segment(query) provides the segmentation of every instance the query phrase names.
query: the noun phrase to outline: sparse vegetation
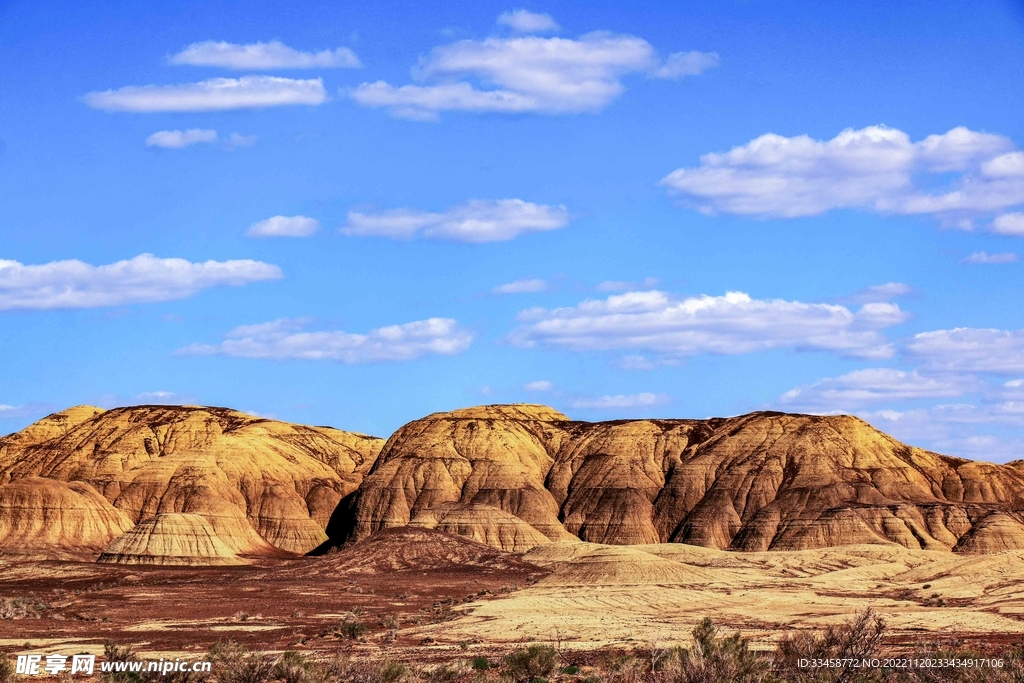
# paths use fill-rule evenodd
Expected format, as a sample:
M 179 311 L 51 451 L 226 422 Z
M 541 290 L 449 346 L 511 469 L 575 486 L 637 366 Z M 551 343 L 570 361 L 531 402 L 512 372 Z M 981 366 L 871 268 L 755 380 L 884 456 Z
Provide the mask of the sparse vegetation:
M 518 683 L 529 683 L 537 679 L 547 679 L 555 670 L 558 662 L 556 649 L 548 645 L 532 645 L 522 648 L 505 657 L 502 672 L 503 676 L 507 677 Z
M 49 604 L 41 600 L 19 596 L 11 598 L 0 598 L 0 619 L 6 620 L 21 619 L 41 619 L 45 613 L 51 609 Z
M 15 679 L 15 663 L 5 654 L 0 654 L 0 683 L 12 683 Z

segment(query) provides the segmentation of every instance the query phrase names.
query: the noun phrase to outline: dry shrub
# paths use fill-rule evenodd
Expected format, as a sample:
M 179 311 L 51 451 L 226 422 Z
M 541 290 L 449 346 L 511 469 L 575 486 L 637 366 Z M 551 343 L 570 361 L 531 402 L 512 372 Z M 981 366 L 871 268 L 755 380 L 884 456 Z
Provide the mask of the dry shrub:
M 233 640 L 214 644 L 209 650 L 209 659 L 212 664 L 212 672 L 219 683 L 266 683 L 275 679 L 275 658 L 259 653 L 251 652 Z
M 558 657 L 556 650 L 548 645 L 531 645 L 525 648 L 521 648 L 508 655 L 504 659 L 503 676 L 510 678 L 517 683 L 528 683 L 536 679 L 545 679 L 555 671 L 557 665 Z
M 771 681 L 771 664 L 768 658 L 750 649 L 748 639 L 744 638 L 737 632 L 730 636 L 719 636 L 719 631 L 710 618 L 705 618 L 692 632 L 693 646 L 688 649 L 679 648 L 675 652 L 674 661 L 664 667 L 665 677 L 676 683 L 758 683 Z
M 859 613 L 851 620 L 839 625 L 831 625 L 820 632 L 788 634 L 780 641 L 774 657 L 774 672 L 783 680 L 794 683 L 867 683 L 884 680 L 884 672 L 880 669 L 844 667 L 820 668 L 799 667 L 799 660 L 832 659 L 845 659 L 859 661 L 878 657 L 885 631 L 885 623 L 883 618 L 869 609 Z
M 12 683 L 15 679 L 15 665 L 6 654 L 0 654 L 0 683 Z

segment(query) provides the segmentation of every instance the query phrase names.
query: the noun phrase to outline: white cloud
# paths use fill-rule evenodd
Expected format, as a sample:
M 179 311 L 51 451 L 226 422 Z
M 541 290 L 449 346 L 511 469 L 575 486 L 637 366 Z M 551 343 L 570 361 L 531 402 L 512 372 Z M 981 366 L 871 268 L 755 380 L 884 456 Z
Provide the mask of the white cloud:
M 940 135 L 933 135 L 914 143 L 905 132 L 883 126 L 872 126 L 860 130 L 846 129 L 831 140 L 819 141 L 804 135 L 789 137 L 768 133 L 728 152 L 705 154 L 697 167 L 676 169 L 660 182 L 700 211 L 767 217 L 792 217 L 818 215 L 834 209 L 851 208 L 898 214 L 938 214 L 950 219 L 983 213 L 996 212 L 1024 202 L 1024 175 L 1013 173 L 1017 152 L 1006 154 L 1014 145 L 1008 138 L 958 127 Z M 926 188 L 944 180 L 938 174 L 955 173 L 951 186 L 932 194 Z
M 626 409 L 659 405 L 667 403 L 670 399 L 667 395 L 646 392 L 630 395 L 606 395 L 598 398 L 577 400 L 572 403 L 572 407 L 583 409 Z
M 548 289 L 548 283 L 542 279 L 532 278 L 534 279 L 521 279 L 495 287 L 491 292 L 499 294 L 532 293 L 544 291 Z
M 808 409 L 831 411 L 845 409 L 878 402 L 934 398 L 947 398 L 960 396 L 979 387 L 979 382 L 972 377 L 963 375 L 925 375 L 916 370 L 907 372 L 889 368 L 869 368 L 851 372 L 834 378 L 826 378 L 809 385 L 800 386 L 783 394 L 781 402 L 790 406 Z
M 254 75 L 237 78 L 216 78 L 194 83 L 167 85 L 126 86 L 119 89 L 88 93 L 82 99 L 92 108 L 112 111 L 141 112 L 186 112 L 260 108 L 295 105 L 319 105 L 327 99 L 321 78 L 301 80 L 269 76 Z
M 616 292 L 634 290 L 641 288 L 654 288 L 659 282 L 658 278 L 648 277 L 639 283 L 632 281 L 603 281 L 594 287 L 597 291 L 608 292 Z
M 396 239 L 410 239 L 416 236 L 425 238 L 477 243 L 509 240 L 529 232 L 556 230 L 566 226 L 570 220 L 566 207 L 531 203 L 518 199 L 497 200 L 471 200 L 440 213 L 408 209 L 395 209 L 377 213 L 349 212 L 347 224 L 341 231 L 349 236 L 375 236 Z
M 778 348 L 831 350 L 847 356 L 876 358 L 892 356 L 893 348 L 877 330 L 903 322 L 907 316 L 895 303 L 869 303 L 854 312 L 841 305 L 778 300 L 759 300 L 739 291 L 715 297 L 705 295 L 678 300 L 661 291 L 644 291 L 611 296 L 604 300 L 587 300 L 574 307 L 549 310 L 541 308 L 529 309 L 519 314 L 523 325 L 510 335 L 512 342 L 525 347 L 542 346 L 582 351 L 625 349 L 645 350 L 676 358 L 704 353 L 739 354 Z
M 248 147 L 253 145 L 257 142 L 258 137 L 254 135 L 246 136 L 233 131 L 229 136 L 225 143 L 225 147 L 230 150 L 241 147 Z
M 26 265 L 10 260 L 0 260 L 0 310 L 26 309 L 86 308 L 181 299 L 207 288 L 220 285 L 239 286 L 255 282 L 282 278 L 283 274 L 277 266 L 253 260 L 210 261 L 194 263 L 178 258 L 160 259 L 148 253 L 103 266 L 94 266 L 78 260 L 57 261 L 42 265 Z
M 500 15 L 497 20 L 498 24 L 507 26 L 513 30 L 522 33 L 538 33 L 559 31 L 560 27 L 550 15 L 530 12 L 525 9 L 516 9 L 518 10 L 507 11 Z
M 956 328 L 918 333 L 905 344 L 904 353 L 910 357 L 923 362 L 925 366 L 936 369 L 966 372 L 1011 373 L 1024 372 L 1024 330 L 1010 331 L 996 329 Z
M 387 107 L 394 116 L 422 120 L 436 118 L 439 111 L 450 110 L 477 112 L 566 114 L 601 110 L 622 94 L 625 88 L 621 80 L 627 75 L 641 73 L 659 77 L 676 78 L 717 63 L 717 55 L 705 55 L 702 67 L 700 53 L 676 54 L 662 65 L 652 45 L 639 37 L 595 31 L 575 39 L 528 36 L 461 41 L 433 49 L 413 71 L 414 79 L 420 82 L 437 81 L 431 85 L 407 85 L 396 87 L 382 81 L 361 84 L 350 93 L 356 102 L 366 107 Z
M 313 53 L 298 51 L 279 41 L 261 42 L 243 45 L 211 40 L 191 44 L 167 60 L 172 64 L 221 67 L 238 70 L 307 69 L 316 68 L 359 68 L 363 65 L 353 51 L 345 47 Z
M 547 380 L 537 380 L 539 381 L 534 381 L 524 384 L 523 389 L 527 391 L 533 391 L 542 392 L 552 390 L 555 384 Z
M 246 231 L 246 236 L 255 238 L 276 237 L 304 237 L 312 235 L 319 229 L 320 225 L 316 219 L 300 215 L 292 216 L 277 215 L 252 224 Z
M 973 264 L 1004 264 L 1017 262 L 1019 258 L 1017 254 L 1012 252 L 989 254 L 984 251 L 973 253 L 964 259 L 964 263 Z
M 882 430 L 905 442 L 926 447 L 941 453 L 993 462 L 1005 462 L 1020 458 L 1024 452 L 1024 440 L 1005 433 L 1015 434 L 1017 428 L 1024 427 L 1024 404 L 975 405 L 967 403 L 957 403 L 903 411 L 893 410 L 861 411 L 857 415 Z M 987 429 L 998 433 L 983 433 Z
M 870 286 L 860 290 L 851 296 L 842 299 L 843 303 L 858 304 L 862 304 L 880 302 L 887 302 L 898 297 L 914 294 L 916 290 L 908 284 L 897 282 L 889 282 L 883 284 Z
M 717 67 L 720 62 L 720 56 L 715 52 L 709 52 L 690 51 L 674 53 L 670 55 L 662 66 L 655 71 L 654 75 L 659 78 L 675 80 L 688 76 L 698 75 L 711 68 Z
M 334 360 L 349 364 L 412 360 L 429 354 L 453 355 L 466 351 L 473 339 L 473 333 L 459 326 L 456 320 L 443 318 L 430 319 L 378 328 L 364 334 L 335 331 L 305 332 L 301 329 L 308 324 L 309 319 L 281 319 L 266 323 L 238 327 L 227 334 L 224 341 L 217 345 L 195 344 L 177 351 L 177 355 L 204 355 L 219 354 L 236 357 L 275 359 Z
M 999 234 L 1018 236 L 1024 236 L 1024 213 L 1019 212 L 1004 214 L 996 217 L 993 222 L 993 231 Z
M 178 130 L 164 130 L 153 133 L 146 140 L 146 145 L 168 149 L 179 149 L 199 143 L 215 143 L 219 137 L 217 131 L 212 129 L 189 129 L 184 131 Z

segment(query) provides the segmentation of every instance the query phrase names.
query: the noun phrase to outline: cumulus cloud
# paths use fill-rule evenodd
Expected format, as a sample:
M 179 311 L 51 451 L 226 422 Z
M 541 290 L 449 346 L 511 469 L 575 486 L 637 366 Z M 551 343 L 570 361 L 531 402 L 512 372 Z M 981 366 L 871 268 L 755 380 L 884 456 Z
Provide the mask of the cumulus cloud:
M 1018 254 L 1011 252 L 998 253 L 990 254 L 984 251 L 975 252 L 965 258 L 963 262 L 969 264 L 1004 264 L 1017 262 L 1019 259 Z
M 363 65 L 352 50 L 344 47 L 316 52 L 300 52 L 279 41 L 261 42 L 243 45 L 211 40 L 193 43 L 168 59 L 171 64 L 221 67 L 236 70 L 307 69 L 316 68 L 359 68 Z
M 607 395 L 596 398 L 582 399 L 573 402 L 571 407 L 583 409 L 626 409 L 653 406 L 664 404 L 670 400 L 667 395 L 645 392 L 629 395 Z
M 384 81 L 361 84 L 350 93 L 356 102 L 366 107 L 387 107 L 393 116 L 415 119 L 434 119 L 440 111 L 453 110 L 476 112 L 568 114 L 601 110 L 621 95 L 625 88 L 621 80 L 629 74 L 645 74 L 656 77 L 675 78 L 695 74 L 718 63 L 717 54 L 677 53 L 662 63 L 650 43 L 638 37 L 607 32 L 593 32 L 575 39 L 528 36 L 466 40 L 434 48 L 413 71 L 414 80 L 428 85 L 412 84 L 396 87 Z
M 964 225 L 978 213 L 993 213 L 1024 202 L 1024 176 L 1009 138 L 959 127 L 913 143 L 905 132 L 883 126 L 872 126 L 858 130 L 846 129 L 831 140 L 816 140 L 806 135 L 788 137 L 769 133 L 724 153 L 705 154 L 697 167 L 679 168 L 662 179 L 661 184 L 699 210 L 708 213 L 724 213 L 764 217 L 794 217 L 818 215 L 834 209 L 859 209 L 892 214 L 935 214 Z M 947 183 L 941 174 L 953 174 L 953 180 Z M 937 185 L 944 189 L 927 189 Z
M 930 331 L 916 334 L 905 344 L 904 352 L 908 357 L 920 361 L 928 368 L 962 372 L 1013 373 L 1024 372 L 1024 330 L 1011 331 L 995 329 L 973 328 L 954 328 L 954 329 Z
M 16 261 L 0 259 L 0 310 L 31 309 L 87 308 L 182 299 L 208 288 L 220 285 L 239 286 L 255 282 L 282 278 L 283 274 L 277 266 L 253 260 L 210 261 L 195 263 L 179 258 L 158 258 L 148 253 L 134 258 L 96 267 L 78 260 L 57 261 L 41 265 L 24 265 Z
M 246 231 L 246 236 L 254 238 L 279 237 L 304 237 L 312 235 L 319 229 L 320 225 L 316 219 L 300 215 L 292 216 L 277 215 L 252 224 Z
M 677 300 L 664 292 L 653 290 L 613 295 L 604 300 L 587 300 L 574 307 L 551 309 L 535 308 L 520 312 L 521 326 L 509 336 L 515 344 L 528 347 L 538 346 L 583 351 L 626 349 L 655 352 L 671 358 L 707 353 L 722 354 L 740 354 L 778 348 L 829 350 L 848 356 L 874 358 L 892 356 L 893 348 L 878 330 L 903 322 L 908 316 L 894 303 L 868 303 L 855 312 L 841 305 L 779 300 L 757 300 L 742 292 L 729 292 L 723 296 L 700 296 Z
M 446 318 L 429 319 L 378 328 L 362 334 L 339 331 L 303 331 L 310 319 L 281 319 L 266 323 L 238 327 L 227 334 L 225 340 L 216 345 L 194 344 L 177 351 L 177 355 L 205 355 L 218 354 L 236 357 L 270 359 L 334 360 L 347 364 L 357 364 L 412 360 L 430 354 L 453 355 L 466 351 L 473 339 L 473 333 L 461 327 L 455 320 Z
M 518 199 L 470 200 L 443 212 L 430 212 L 406 208 L 389 210 L 377 213 L 349 212 L 346 226 L 341 229 L 348 236 L 373 236 L 397 239 L 410 239 L 414 237 L 476 243 L 506 241 L 530 232 L 549 231 L 564 227 L 570 222 L 567 207 L 531 203 Z
M 295 105 L 319 105 L 327 99 L 321 78 L 301 80 L 259 75 L 236 78 L 216 78 L 194 83 L 167 85 L 126 86 L 119 89 L 86 93 L 83 99 L 88 106 L 97 109 L 140 113 L 159 112 L 188 112 L 262 108 Z
M 533 278 L 531 279 L 521 279 L 495 287 L 491 292 L 499 294 L 532 293 L 544 291 L 548 289 L 548 283 L 542 279 Z
M 524 8 L 505 12 L 498 17 L 497 21 L 498 25 L 504 25 L 519 33 L 540 33 L 557 31 L 561 28 L 556 21 L 548 14 L 530 12 Z
M 963 375 L 925 375 L 916 370 L 905 371 L 889 368 L 869 368 L 851 372 L 838 377 L 822 379 L 812 384 L 797 387 L 782 395 L 781 403 L 804 409 L 832 411 L 851 408 L 878 402 L 933 398 L 947 398 L 960 396 L 979 387 L 979 383 L 974 377 Z
M 1005 235 L 1020 236 L 1024 236 L 1024 213 L 1018 212 L 1013 213 L 1009 213 L 998 216 L 994 219 L 992 227 L 994 232 Z
M 554 386 L 554 384 L 547 380 L 537 380 L 539 381 L 534 381 L 524 384 L 523 389 L 527 391 L 531 391 L 542 392 L 551 390 Z
M 152 133 L 146 140 L 146 145 L 167 149 L 179 149 L 201 143 L 215 143 L 219 137 L 217 131 L 212 129 L 189 129 L 184 131 L 178 130 L 165 130 Z

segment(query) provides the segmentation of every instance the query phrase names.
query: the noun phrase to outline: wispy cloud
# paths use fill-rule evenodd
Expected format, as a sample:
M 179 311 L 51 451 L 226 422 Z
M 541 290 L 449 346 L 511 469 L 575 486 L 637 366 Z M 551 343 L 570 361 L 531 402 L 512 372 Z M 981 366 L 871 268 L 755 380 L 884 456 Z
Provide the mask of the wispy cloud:
M 179 149 L 201 143 L 215 143 L 219 137 L 217 131 L 212 129 L 189 129 L 187 130 L 164 130 L 153 133 L 146 140 L 146 145 L 167 149 Z
M 460 326 L 456 320 L 445 318 L 430 319 L 378 328 L 362 334 L 339 331 L 302 331 L 309 323 L 310 319 L 281 319 L 266 323 L 238 327 L 227 334 L 225 340 L 216 345 L 194 344 L 177 351 L 176 355 L 205 355 L 218 354 L 237 357 L 268 359 L 332 360 L 352 364 L 411 360 L 430 354 L 452 355 L 466 351 L 474 337 L 472 332 Z
M 787 137 L 768 133 L 728 152 L 705 154 L 697 167 L 679 168 L 660 182 L 698 210 L 708 213 L 724 213 L 764 217 L 793 217 L 819 215 L 834 209 L 860 209 L 889 214 L 932 214 L 954 225 L 969 226 L 972 219 L 1024 203 L 1024 163 L 1020 163 L 1012 141 L 1005 137 L 960 127 L 913 142 L 905 132 L 883 126 L 873 126 L 858 130 L 846 129 L 831 140 L 821 141 L 805 135 Z M 1001 218 L 995 228 L 1011 232 L 1015 219 Z M 937 182 L 945 189 L 932 191 Z M 945 174 L 953 175 L 952 182 L 945 181 Z
M 606 292 L 620 292 L 641 289 L 649 289 L 655 287 L 659 282 L 657 278 L 647 277 L 639 283 L 632 281 L 619 281 L 609 280 L 600 282 L 595 288 L 597 291 Z
M 246 231 L 246 236 L 254 238 L 281 237 L 304 237 L 312 235 L 318 231 L 320 224 L 316 219 L 300 215 L 292 216 L 277 215 L 252 224 Z
M 916 290 L 908 284 L 899 282 L 889 282 L 878 285 L 873 285 L 860 290 L 850 296 L 840 299 L 842 303 L 859 305 L 880 302 L 888 302 L 894 299 L 915 294 Z
M 603 410 L 622 409 L 628 409 L 661 405 L 667 403 L 671 400 L 667 395 L 644 392 L 630 395 L 607 395 L 596 398 L 580 399 L 571 403 L 572 407 L 582 409 L 599 409 Z
M 740 354 L 779 348 L 830 350 L 846 356 L 875 358 L 892 356 L 893 346 L 877 331 L 907 320 L 907 316 L 895 303 L 867 303 L 855 312 L 841 305 L 778 300 L 757 300 L 742 292 L 730 292 L 723 296 L 700 296 L 678 300 L 661 291 L 644 291 L 611 296 L 604 300 L 587 300 L 576 306 L 550 310 L 541 308 L 529 309 L 519 314 L 523 325 L 509 336 L 513 343 L 527 347 L 540 346 L 581 351 L 628 349 L 654 352 L 670 358 L 704 354 Z
M 851 372 L 834 378 L 828 378 L 790 390 L 781 397 L 781 403 L 802 409 L 826 411 L 847 410 L 874 403 L 933 398 L 950 398 L 959 396 L 979 388 L 981 383 L 973 377 L 961 374 L 927 375 L 916 370 L 905 371 L 889 368 L 869 368 Z
M 498 17 L 497 23 L 508 27 L 520 33 L 539 33 L 552 32 L 560 30 L 560 26 L 550 15 L 541 13 L 534 13 L 524 9 L 518 9 L 505 12 Z
M 236 70 L 308 69 L 315 68 L 359 68 L 363 65 L 351 49 L 344 47 L 316 52 L 304 52 L 296 50 L 279 41 L 259 42 L 244 45 L 211 40 L 193 43 L 168 59 L 171 64 L 221 67 Z
M 570 220 L 567 207 L 531 203 L 518 199 L 470 200 L 443 212 L 431 212 L 406 208 L 389 210 L 376 213 L 349 211 L 347 225 L 341 229 L 348 236 L 372 236 L 396 239 L 409 239 L 416 237 L 475 243 L 502 241 L 513 239 L 525 233 L 555 230 L 566 226 Z
M 530 382 L 523 385 L 523 389 L 527 391 L 540 392 L 544 392 L 549 391 L 554 388 L 554 384 L 550 381 L 546 380 L 539 380 Z
M 521 279 L 500 285 L 492 289 L 492 293 L 503 294 L 530 293 L 545 291 L 549 288 L 548 282 L 542 279 L 532 278 L 530 279 Z
M 41 265 L 26 265 L 10 260 L 0 260 L 0 310 L 23 309 L 89 308 L 181 299 L 208 288 L 220 285 L 239 286 L 255 282 L 282 278 L 283 274 L 277 266 L 253 260 L 210 261 L 194 263 L 178 258 L 160 259 L 148 253 L 133 258 L 98 267 L 78 260 L 57 261 Z
M 445 110 L 477 112 L 566 114 L 599 111 L 620 96 L 625 88 L 621 79 L 633 73 L 658 78 L 678 78 L 699 73 L 718 64 L 717 54 L 691 52 L 674 54 L 662 63 L 653 47 L 641 38 L 602 31 L 582 35 L 576 39 L 524 36 L 508 38 L 492 37 L 482 40 L 465 40 L 433 49 L 413 71 L 414 80 L 432 85 L 409 84 L 397 87 L 383 81 L 361 84 L 350 93 L 356 102 L 366 107 L 387 107 L 393 116 L 415 119 L 432 119 Z M 547 30 L 558 25 L 549 17 L 521 11 L 501 15 L 499 22 L 525 32 Z
M 225 139 L 220 138 L 217 131 L 212 129 L 189 129 L 184 131 L 178 130 L 166 130 L 153 133 L 146 140 L 146 146 L 168 149 L 180 149 L 197 144 L 212 144 L 220 141 L 222 147 L 226 150 L 232 150 L 239 147 L 247 147 L 253 145 L 257 140 L 257 136 L 246 136 L 233 132 Z
M 973 253 L 964 259 L 963 262 L 969 264 L 1004 264 L 1017 262 L 1019 258 L 1017 254 L 1012 252 L 997 253 L 991 254 L 983 251 Z
M 301 80 L 259 75 L 236 78 L 216 78 L 194 83 L 167 85 L 128 86 L 119 89 L 88 93 L 83 98 L 86 104 L 95 109 L 141 113 L 217 111 L 237 109 L 255 109 L 279 106 L 304 105 L 319 105 L 327 99 L 321 78 Z

